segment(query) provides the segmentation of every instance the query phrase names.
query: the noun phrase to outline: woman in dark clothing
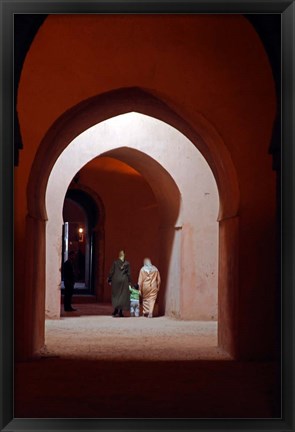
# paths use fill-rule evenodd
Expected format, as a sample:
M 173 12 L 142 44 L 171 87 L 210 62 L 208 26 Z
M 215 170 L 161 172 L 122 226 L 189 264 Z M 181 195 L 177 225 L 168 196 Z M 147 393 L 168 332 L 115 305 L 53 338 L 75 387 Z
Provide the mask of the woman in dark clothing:
M 108 279 L 108 283 L 112 285 L 112 303 L 114 310 L 112 316 L 116 317 L 117 316 L 123 317 L 123 310 L 130 310 L 130 300 L 129 285 L 133 283 L 131 281 L 130 268 L 130 264 L 125 259 L 125 253 L 122 249 L 119 254 L 119 258 L 113 262 Z

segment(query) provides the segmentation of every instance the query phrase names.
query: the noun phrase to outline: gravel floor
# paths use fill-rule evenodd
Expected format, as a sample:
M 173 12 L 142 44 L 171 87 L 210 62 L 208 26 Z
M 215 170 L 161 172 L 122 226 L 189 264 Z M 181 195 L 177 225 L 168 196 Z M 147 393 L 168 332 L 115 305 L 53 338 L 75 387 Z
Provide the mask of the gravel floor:
M 65 358 L 78 358 L 106 360 L 116 359 L 145 360 L 191 360 L 202 359 L 227 358 L 227 355 L 217 348 L 217 322 L 202 322 L 177 320 L 166 317 L 157 317 L 150 319 L 141 317 L 137 318 L 114 318 L 110 316 L 111 308 L 97 308 L 85 305 L 76 305 L 80 309 L 74 314 L 66 314 L 59 320 L 46 320 L 46 349 L 43 354 L 47 356 L 59 356 Z M 91 311 L 96 314 L 91 316 Z
M 111 318 L 111 306 L 78 304 L 79 311 L 69 314 L 63 312 L 60 320 L 46 322 L 46 347 L 41 358 L 32 361 L 15 363 L 15 417 L 44 418 L 267 418 L 280 416 L 279 376 L 277 365 L 272 362 L 240 362 L 231 360 L 217 348 L 216 322 L 180 321 L 163 317 L 151 319 L 143 318 Z

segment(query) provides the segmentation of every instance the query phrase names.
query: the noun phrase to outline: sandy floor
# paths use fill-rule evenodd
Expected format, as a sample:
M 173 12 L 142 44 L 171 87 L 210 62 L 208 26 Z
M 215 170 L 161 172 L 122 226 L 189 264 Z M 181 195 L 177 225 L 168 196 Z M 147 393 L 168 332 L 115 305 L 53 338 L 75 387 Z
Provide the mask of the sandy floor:
M 216 323 L 180 321 L 164 317 L 151 319 L 141 318 L 112 318 L 110 306 L 81 305 L 78 312 L 63 315 L 62 320 L 46 321 L 46 337 L 47 347 L 41 358 L 33 361 L 17 363 L 15 369 L 15 417 L 48 418 L 269 418 L 278 416 L 280 407 L 278 387 L 278 370 L 276 364 L 271 362 L 239 362 L 228 359 L 216 346 Z
M 150 319 L 141 317 L 137 318 L 114 318 L 110 316 L 112 309 L 106 306 L 99 309 L 95 306 L 77 305 L 78 311 L 72 315 L 63 313 L 63 317 L 59 320 L 46 320 L 46 345 L 45 356 L 59 356 L 65 358 L 77 358 L 107 360 L 186 360 L 228 358 L 226 354 L 217 348 L 217 322 L 180 321 L 166 317 L 157 317 Z M 96 316 L 91 314 L 96 312 Z

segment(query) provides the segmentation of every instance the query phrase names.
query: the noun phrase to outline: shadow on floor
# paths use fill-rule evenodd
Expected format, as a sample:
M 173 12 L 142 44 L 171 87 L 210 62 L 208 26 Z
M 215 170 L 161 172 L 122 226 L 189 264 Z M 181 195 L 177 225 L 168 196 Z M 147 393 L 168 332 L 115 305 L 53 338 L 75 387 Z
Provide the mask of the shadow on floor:
M 271 418 L 280 416 L 279 407 L 280 398 L 277 390 L 276 375 L 276 365 L 270 362 L 198 361 L 100 361 L 52 358 L 44 358 L 40 360 L 15 364 L 15 417 L 84 418 L 232 418 Z
M 79 310 L 71 314 L 62 313 L 62 317 L 73 316 L 106 316 L 104 334 L 108 329 L 108 342 L 115 355 L 111 359 L 87 358 L 46 357 L 29 362 L 16 363 L 15 368 L 15 417 L 48 418 L 273 418 L 280 417 L 279 371 L 275 362 L 238 362 L 227 359 L 211 360 L 176 360 L 172 358 L 157 360 L 144 360 L 144 356 L 138 360 L 123 360 L 127 342 L 135 350 L 148 349 L 149 345 L 143 340 L 138 347 L 133 340 L 117 343 L 108 327 L 120 322 L 109 319 L 113 308 L 108 304 L 74 304 Z M 169 331 L 164 339 L 157 338 L 152 345 L 157 352 L 163 350 L 171 337 Z M 148 331 L 147 326 L 153 328 L 158 326 L 155 321 L 147 322 L 145 318 L 140 318 L 143 322 L 139 326 L 144 333 Z M 71 322 L 71 325 L 65 334 L 67 343 L 71 344 L 68 339 L 77 336 L 72 326 L 72 320 L 64 319 L 64 323 Z M 136 321 L 121 321 L 127 333 Z M 62 339 L 62 333 L 58 326 L 50 330 L 58 337 Z M 102 350 L 103 337 L 96 342 Z M 179 344 L 179 349 L 184 350 L 183 346 Z M 193 343 L 197 336 L 193 335 Z M 190 344 L 186 349 L 190 350 Z

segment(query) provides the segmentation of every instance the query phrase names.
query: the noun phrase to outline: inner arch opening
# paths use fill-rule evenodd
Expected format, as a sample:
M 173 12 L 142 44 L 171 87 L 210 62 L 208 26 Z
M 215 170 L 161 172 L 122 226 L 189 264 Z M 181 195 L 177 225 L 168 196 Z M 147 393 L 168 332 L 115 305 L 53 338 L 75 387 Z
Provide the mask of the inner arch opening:
M 218 227 L 216 222 L 219 204 L 217 187 L 212 173 L 205 159 L 190 141 L 177 130 L 160 121 L 138 113 L 127 113 L 100 123 L 85 131 L 72 141 L 59 157 L 51 172 L 46 191 L 46 208 L 48 217 L 46 237 L 47 258 L 46 263 L 46 309 L 47 317 L 58 319 L 60 308 L 60 273 L 55 258 L 61 255 L 60 233 L 62 204 L 68 187 L 77 172 L 81 173 L 95 160 L 110 159 L 119 161 L 130 167 L 145 179 L 155 197 L 156 206 L 159 213 L 157 244 L 158 259 L 164 283 L 159 300 L 159 313 L 184 319 L 205 320 L 217 320 L 217 297 Z M 136 251 L 130 253 L 134 255 L 135 269 L 137 265 Z M 110 263 L 105 262 L 105 274 Z M 109 214 L 106 208 L 106 221 Z M 101 197 L 101 191 L 96 191 Z M 127 210 L 132 214 L 132 208 Z

